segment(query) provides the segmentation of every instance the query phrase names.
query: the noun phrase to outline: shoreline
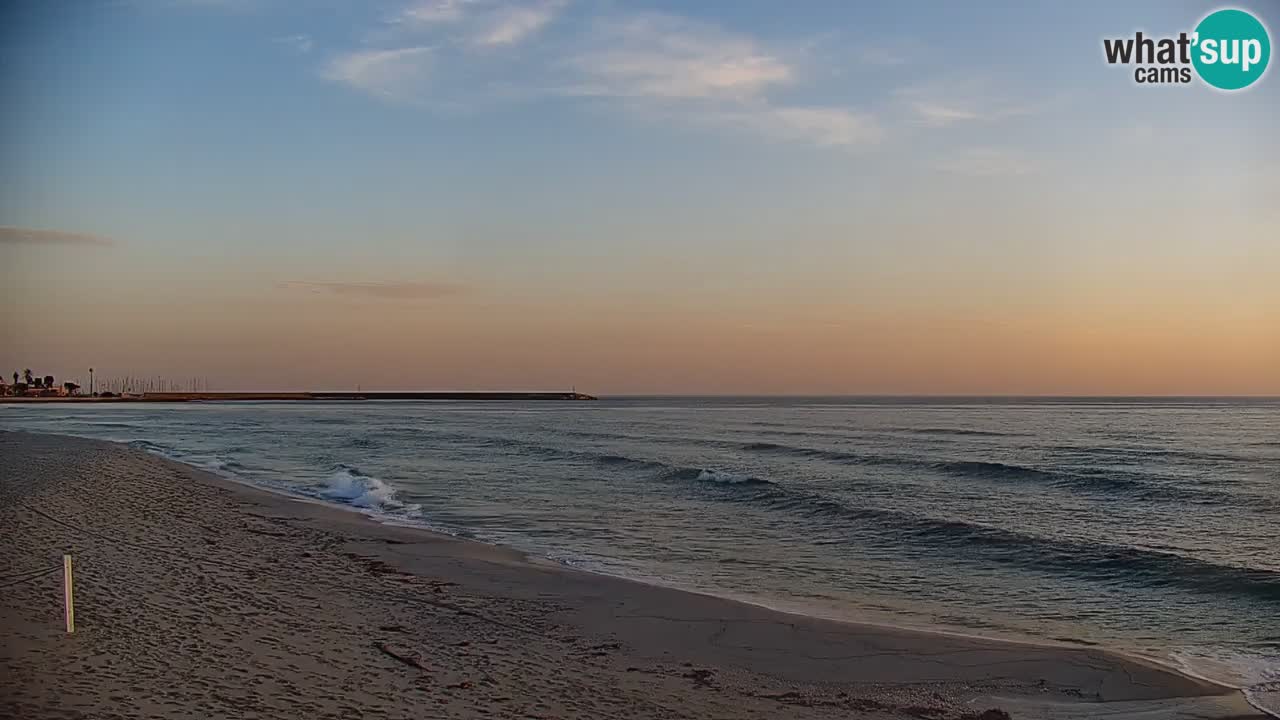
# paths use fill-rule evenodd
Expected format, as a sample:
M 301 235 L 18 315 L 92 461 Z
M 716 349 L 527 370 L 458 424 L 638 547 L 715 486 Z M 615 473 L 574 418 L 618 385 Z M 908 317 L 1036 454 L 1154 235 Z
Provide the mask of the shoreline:
M 252 492 L 263 492 L 290 500 L 348 513 L 379 526 L 400 527 L 438 537 L 489 547 L 505 553 L 516 553 L 521 561 L 540 566 L 548 566 L 574 573 L 583 573 L 619 581 L 664 589 L 752 607 L 775 613 L 871 630 L 911 633 L 1050 650 L 1057 648 L 1091 648 L 1113 656 L 1144 664 L 1216 686 L 1225 692 L 1239 691 L 1259 718 L 1273 718 L 1272 713 L 1256 705 L 1247 685 L 1229 682 L 1197 672 L 1176 659 L 1126 651 L 1085 640 L 1003 636 L 995 634 L 985 635 L 957 628 L 903 624 L 885 620 L 860 620 L 834 614 L 826 614 L 805 606 L 789 607 L 746 596 L 723 593 L 685 586 L 657 578 L 639 578 L 581 566 L 531 553 L 513 546 L 458 534 L 386 515 L 361 507 L 257 484 L 245 479 L 204 469 L 155 452 L 150 452 L 164 459 L 216 477 Z
M 1148 664 L 1229 690 L 1248 691 L 1249 685 L 1217 678 L 1198 672 L 1176 658 L 1121 649 L 1090 640 L 1071 638 L 1046 638 L 1014 633 L 982 632 L 960 627 L 896 622 L 881 612 L 873 619 L 859 619 L 848 614 L 822 612 L 820 608 L 799 603 L 772 603 L 766 598 L 705 589 L 669 581 L 656 577 L 635 577 L 601 568 L 587 567 L 553 557 L 540 555 L 503 542 L 487 540 L 420 521 L 400 517 L 357 505 L 261 484 L 233 473 L 192 464 L 153 448 L 136 448 L 127 442 L 103 440 L 81 435 L 57 435 L 128 447 L 179 465 L 194 472 L 204 473 L 252 493 L 260 492 L 294 502 L 304 503 L 352 515 L 379 526 L 403 528 L 441 538 L 476 544 L 506 553 L 515 553 L 525 562 L 632 583 L 746 605 L 776 613 L 866 628 L 930 635 L 1048 649 L 1059 648 L 1094 649 L 1141 663 Z M 1269 712 L 1255 707 L 1268 717 Z
M 4 520 L 48 540 L 85 544 L 85 538 L 117 537 L 133 543 L 115 547 L 85 546 L 91 574 L 95 555 L 109 555 L 111 573 L 136 583 L 177 559 L 220 570 L 224 584 L 243 586 L 246 574 L 286 611 L 306 579 L 263 576 L 273 556 L 258 557 L 269 543 L 278 557 L 293 556 L 341 588 L 337 594 L 359 602 L 308 602 L 306 608 L 333 620 L 317 648 L 365 622 L 368 601 L 389 617 L 444 612 L 430 629 L 410 621 L 377 625 L 395 648 L 406 649 L 424 666 L 443 668 L 468 664 L 421 633 L 453 638 L 453 648 L 473 647 L 476 615 L 501 620 L 487 630 L 499 636 L 490 655 L 506 659 L 533 653 L 552 671 L 487 672 L 507 701 L 469 706 L 466 687 L 433 686 L 432 700 L 457 700 L 456 717 L 508 716 L 517 686 L 529 688 L 527 673 L 549 683 L 565 663 L 593 679 L 575 690 L 581 695 L 545 716 L 604 716 L 649 717 L 635 709 L 657 696 L 673 698 L 694 717 L 836 716 L 958 718 L 996 707 L 1009 707 L 1016 717 L 1091 717 L 1101 710 L 1160 717 L 1258 717 L 1238 690 L 1152 659 L 1075 645 L 1039 644 L 828 618 L 566 566 L 512 549 L 410 526 L 386 523 L 357 509 L 264 488 L 116 443 L 61 436 L 6 432 L 0 434 L 6 472 Z M 0 662 L 38 678 L 41 662 L 25 665 L 24 647 L 49 648 L 60 639 L 47 601 L 37 621 L 19 629 L 16 653 L 0 657 Z M 363 664 L 394 658 L 374 675 L 375 681 L 403 675 L 405 662 L 358 641 L 333 653 L 357 655 Z M 44 506 L 85 513 L 85 532 L 77 533 L 34 512 Z M 588 710 L 596 685 L 627 689 L 621 702 Z M 77 644 L 105 616 L 78 604 Z M 187 608 L 199 595 L 165 601 L 209 625 L 208 608 Z M 522 629 L 547 625 L 553 640 L 525 641 Z M 165 533 L 181 551 L 154 553 L 155 533 Z M 267 676 L 288 671 L 288 653 L 263 669 Z M 144 583 L 136 592 L 153 606 L 160 590 Z M 394 597 L 401 585 L 429 591 L 428 596 Z M 370 587 L 389 584 L 388 594 L 370 602 Z M 90 604 L 110 595 L 100 587 L 88 592 Z M 395 707 L 395 697 L 381 697 L 369 707 Z M 412 682 L 409 697 L 421 704 L 423 688 Z M 16 548 L 5 547 L 6 566 L 15 566 Z M 115 613 L 129 613 L 128 606 L 107 603 Z M 40 480 L 17 480 L 18 475 L 40 475 Z M 270 614 L 262 624 L 285 622 Z
M 257 484 L 251 481 L 205 469 L 153 451 L 140 450 L 198 473 L 204 473 L 253 493 L 259 492 L 286 500 L 348 514 L 375 527 L 401 528 L 411 532 L 420 532 L 437 539 L 473 544 L 505 554 L 514 554 L 516 561 L 539 567 L 548 567 L 571 573 L 578 573 L 732 603 L 802 619 L 815 620 L 871 630 L 910 633 L 1042 649 L 1093 649 L 1136 662 L 1146 664 L 1213 685 L 1224 690 L 1242 690 L 1246 687 L 1205 676 L 1180 666 L 1173 660 L 1106 647 L 1092 641 L 1068 639 L 1059 640 L 981 634 L 958 628 L 903 624 L 886 621 L 859 620 L 833 614 L 824 614 L 808 607 L 790 608 L 781 604 L 770 604 L 767 600 L 685 586 L 657 578 L 633 577 L 600 569 L 579 566 L 550 557 L 541 556 L 514 546 L 464 535 L 382 514 L 358 506 Z M 64 436 L 93 440 L 82 436 Z
M 963 628 L 934 625 L 899 623 L 881 616 L 874 620 L 860 620 L 848 615 L 821 612 L 818 608 L 801 604 L 771 603 L 767 599 L 693 587 L 655 577 L 635 577 L 598 568 L 586 567 L 552 557 L 539 555 L 512 545 L 483 539 L 422 522 L 387 514 L 357 505 L 261 484 L 234 474 L 193 464 L 155 449 L 135 447 L 128 442 L 99 439 L 83 435 L 47 434 L 52 437 L 61 437 L 120 446 L 179 465 L 191 472 L 205 474 L 252 494 L 264 493 L 272 497 L 348 514 L 379 527 L 401 528 L 439 538 L 475 544 L 505 553 L 515 553 L 523 561 L 536 566 L 545 566 L 631 583 L 746 605 L 776 613 L 860 627 L 1041 648 L 1089 648 L 1148 664 L 1215 685 L 1224 689 L 1243 690 L 1248 687 L 1200 674 L 1179 664 L 1175 659 L 1119 649 L 1088 640 L 1068 638 L 1042 638 L 1024 635 L 990 633 L 985 634 Z M 6 432 L 26 432 L 0 430 L 0 435 Z

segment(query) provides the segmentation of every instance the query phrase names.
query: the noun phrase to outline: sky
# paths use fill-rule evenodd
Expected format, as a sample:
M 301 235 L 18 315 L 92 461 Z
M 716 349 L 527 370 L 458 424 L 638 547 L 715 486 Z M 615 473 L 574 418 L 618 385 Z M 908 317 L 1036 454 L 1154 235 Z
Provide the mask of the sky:
M 85 381 L 91 365 L 99 377 L 202 377 L 219 390 L 422 389 L 577 390 L 599 394 L 865 394 L 1280 395 L 1280 78 L 1273 69 L 1249 90 L 1227 94 L 1202 85 L 1137 86 L 1130 69 L 1105 64 L 1102 38 L 1186 32 L 1218 5 L 1193 2 L 636 2 L 576 0 L 106 0 L 3 3 L 0 26 L 0 366 Z M 1264 0 L 1233 5 L 1253 12 L 1278 35 L 1280 4 Z

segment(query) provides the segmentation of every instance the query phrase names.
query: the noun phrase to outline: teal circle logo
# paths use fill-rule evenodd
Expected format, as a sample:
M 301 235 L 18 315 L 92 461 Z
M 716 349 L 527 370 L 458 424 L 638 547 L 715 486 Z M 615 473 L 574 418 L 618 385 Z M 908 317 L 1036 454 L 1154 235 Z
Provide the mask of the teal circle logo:
M 1246 88 L 1262 77 L 1268 65 L 1270 56 L 1270 37 L 1264 25 L 1250 13 L 1236 9 L 1222 9 L 1209 14 L 1197 25 L 1193 41 L 1192 62 L 1201 79 L 1214 88 L 1231 91 Z

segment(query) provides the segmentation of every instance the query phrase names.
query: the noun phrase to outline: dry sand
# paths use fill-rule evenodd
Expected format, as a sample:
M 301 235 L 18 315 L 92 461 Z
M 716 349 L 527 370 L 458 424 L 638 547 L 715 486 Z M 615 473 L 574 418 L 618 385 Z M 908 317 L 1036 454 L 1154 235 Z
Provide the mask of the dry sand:
M 814 619 L 535 562 L 507 550 L 413 529 L 384 526 L 356 513 L 249 488 L 121 445 L 46 435 L 0 432 L 0 716 L 19 718 L 443 718 L 994 718 L 999 706 L 1017 718 L 1080 717 L 1203 718 L 1257 717 L 1238 692 L 1097 649 L 1014 644 Z M 63 629 L 60 572 L 15 584 L 18 572 L 59 567 L 63 551 L 76 557 L 76 633 Z

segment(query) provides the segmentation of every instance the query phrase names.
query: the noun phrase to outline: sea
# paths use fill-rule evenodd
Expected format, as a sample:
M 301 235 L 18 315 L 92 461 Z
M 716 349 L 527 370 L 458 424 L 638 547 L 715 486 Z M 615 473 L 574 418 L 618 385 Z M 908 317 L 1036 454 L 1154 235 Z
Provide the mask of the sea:
M 1140 398 L 625 397 L 589 402 L 367 402 L 0 405 L 0 428 L 60 433 L 122 442 L 251 484 L 350 508 L 379 518 L 512 547 L 578 568 L 743 600 L 792 612 L 999 638 L 1098 646 L 1157 659 L 1191 673 L 1243 688 L 1257 706 L 1280 716 L 1280 399 Z

